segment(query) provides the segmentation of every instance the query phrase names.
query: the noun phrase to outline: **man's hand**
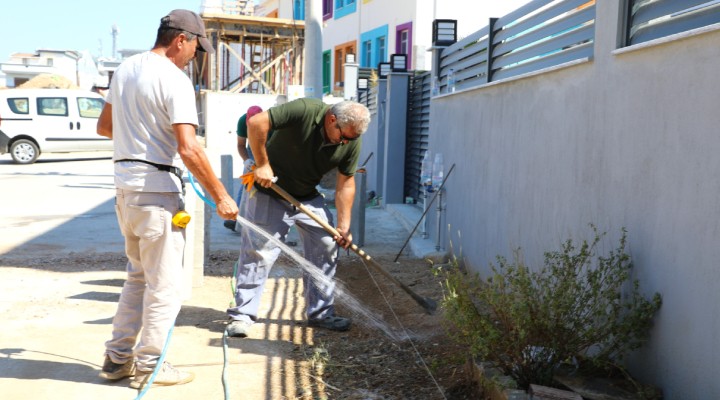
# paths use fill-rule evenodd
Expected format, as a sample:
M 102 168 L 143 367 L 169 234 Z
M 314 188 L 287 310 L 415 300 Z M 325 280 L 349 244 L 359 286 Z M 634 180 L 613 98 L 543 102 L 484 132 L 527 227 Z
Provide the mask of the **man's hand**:
M 333 238 L 338 244 L 338 245 L 344 249 L 348 249 L 352 244 L 352 235 L 349 231 L 349 230 L 346 231 L 338 229 L 337 230 L 340 235 L 341 236 L 334 236 Z
M 224 220 L 236 220 L 239 211 L 237 205 L 233 199 L 228 196 L 224 196 L 216 205 L 216 211 L 219 216 Z
M 255 173 L 255 182 L 261 186 L 265 188 L 270 188 L 273 183 L 274 173 L 269 163 L 262 166 L 256 166 Z

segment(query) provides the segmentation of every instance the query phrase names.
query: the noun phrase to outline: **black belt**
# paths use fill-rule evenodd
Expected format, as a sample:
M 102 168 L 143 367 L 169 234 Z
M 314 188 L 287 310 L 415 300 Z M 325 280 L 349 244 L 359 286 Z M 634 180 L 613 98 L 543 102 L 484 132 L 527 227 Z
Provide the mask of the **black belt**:
M 123 162 L 138 162 L 147 164 L 153 166 L 159 170 L 169 172 L 177 176 L 180 181 L 182 189 L 183 195 L 185 192 L 185 185 L 184 181 L 182 177 L 182 171 L 180 168 L 168 165 L 155 163 L 150 161 L 137 159 L 120 159 L 118 160 L 114 160 L 114 163 Z

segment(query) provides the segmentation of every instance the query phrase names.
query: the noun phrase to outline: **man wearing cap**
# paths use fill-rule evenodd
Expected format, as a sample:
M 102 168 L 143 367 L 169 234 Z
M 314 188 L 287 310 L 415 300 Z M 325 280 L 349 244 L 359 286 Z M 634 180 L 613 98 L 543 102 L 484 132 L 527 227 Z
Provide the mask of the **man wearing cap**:
M 184 186 L 181 176 L 186 166 L 217 204 L 217 214 L 224 219 L 234 219 L 238 212 L 237 206 L 213 171 L 203 150 L 195 138 L 198 119 L 193 84 L 183 70 L 200 51 L 213 52 L 201 19 L 196 13 L 186 10 L 174 10 L 161 19 L 154 47 L 149 51 L 130 57 L 119 66 L 113 77 L 105 105 L 98 122 L 97 133 L 114 140 L 114 165 L 116 192 L 116 211 L 120 229 L 125 239 L 127 274 L 113 322 L 112 338 L 106 342 L 105 359 L 99 376 L 112 381 L 134 376 L 130 383 L 133 388 L 144 387 L 156 366 L 158 371 L 154 385 L 174 385 L 190 382 L 194 377 L 193 373 L 179 370 L 167 362 L 157 365 L 168 335 L 180 310 L 185 239 L 184 224 L 173 224 L 173 217 L 184 210 Z

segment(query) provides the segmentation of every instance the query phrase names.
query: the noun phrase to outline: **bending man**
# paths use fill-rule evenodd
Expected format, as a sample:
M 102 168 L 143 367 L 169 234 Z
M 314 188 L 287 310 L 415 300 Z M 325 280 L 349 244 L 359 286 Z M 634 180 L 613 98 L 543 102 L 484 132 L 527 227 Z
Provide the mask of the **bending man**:
M 245 217 L 282 241 L 292 226 L 296 226 L 303 245 L 305 258 L 330 279 L 334 277 L 339 249 L 349 247 L 352 241 L 350 232 L 351 210 L 355 192 L 354 175 L 361 147 L 360 137 L 367 129 L 370 119 L 368 108 L 356 102 L 346 101 L 330 106 L 317 99 L 303 98 L 272 108 L 249 119 L 248 138 L 256 161 L 255 188 L 259 191 L 247 200 Z M 227 310 L 231 321 L 227 329 L 228 335 L 236 337 L 246 337 L 250 327 L 257 319 L 260 298 L 270 270 L 280 253 L 279 247 L 272 242 L 254 244 L 249 229 L 244 229 L 241 240 L 241 251 L 237 276 L 236 306 Z M 335 315 L 333 286 L 316 285 L 308 273 L 303 274 L 307 321 L 310 326 L 342 331 L 349 329 L 351 320 Z M 298 200 L 311 211 L 332 225 L 333 217 L 316 188 L 325 174 L 337 167 L 335 201 L 338 221 L 336 227 L 341 236 L 333 238 L 316 222 L 282 198 L 270 188 L 273 177 L 278 176 L 277 184 Z M 266 139 L 271 128 L 274 132 L 271 141 Z

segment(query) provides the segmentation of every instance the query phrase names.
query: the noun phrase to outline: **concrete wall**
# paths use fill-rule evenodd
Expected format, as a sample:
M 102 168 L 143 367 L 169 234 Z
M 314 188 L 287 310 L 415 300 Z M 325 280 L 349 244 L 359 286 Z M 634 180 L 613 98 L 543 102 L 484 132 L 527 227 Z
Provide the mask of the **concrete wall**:
M 227 154 L 233 156 L 233 172 L 236 177 L 240 175 L 243 167 L 242 161 L 237 152 L 237 136 L 236 131 L 238 119 L 245 114 L 248 108 L 253 105 L 257 105 L 266 110 L 271 107 L 285 102 L 284 96 L 260 94 L 240 94 L 224 92 L 201 91 L 201 119 L 205 125 L 206 148 L 214 171 L 219 175 L 221 170 L 220 156 Z
M 716 378 L 720 363 L 717 333 L 720 328 L 720 291 L 718 287 L 720 251 L 720 137 L 720 73 L 720 25 L 617 51 L 620 2 L 600 1 L 597 5 L 595 56 L 593 60 L 435 98 L 431 104 L 430 149 L 444 153 L 446 169 L 455 162 L 457 168 L 447 182 L 447 220 L 453 245 L 472 269 L 485 273 L 496 255 L 510 256 L 513 248 L 521 247 L 529 265 L 541 265 L 543 251 L 556 250 L 564 239 L 590 239 L 589 222 L 609 233 L 603 250 L 615 249 L 622 226 L 628 229 L 629 249 L 644 293 L 661 292 L 664 302 L 655 322 L 650 342 L 631 359 L 632 372 L 645 381 L 662 387 L 666 399 L 720 399 L 720 381 Z

